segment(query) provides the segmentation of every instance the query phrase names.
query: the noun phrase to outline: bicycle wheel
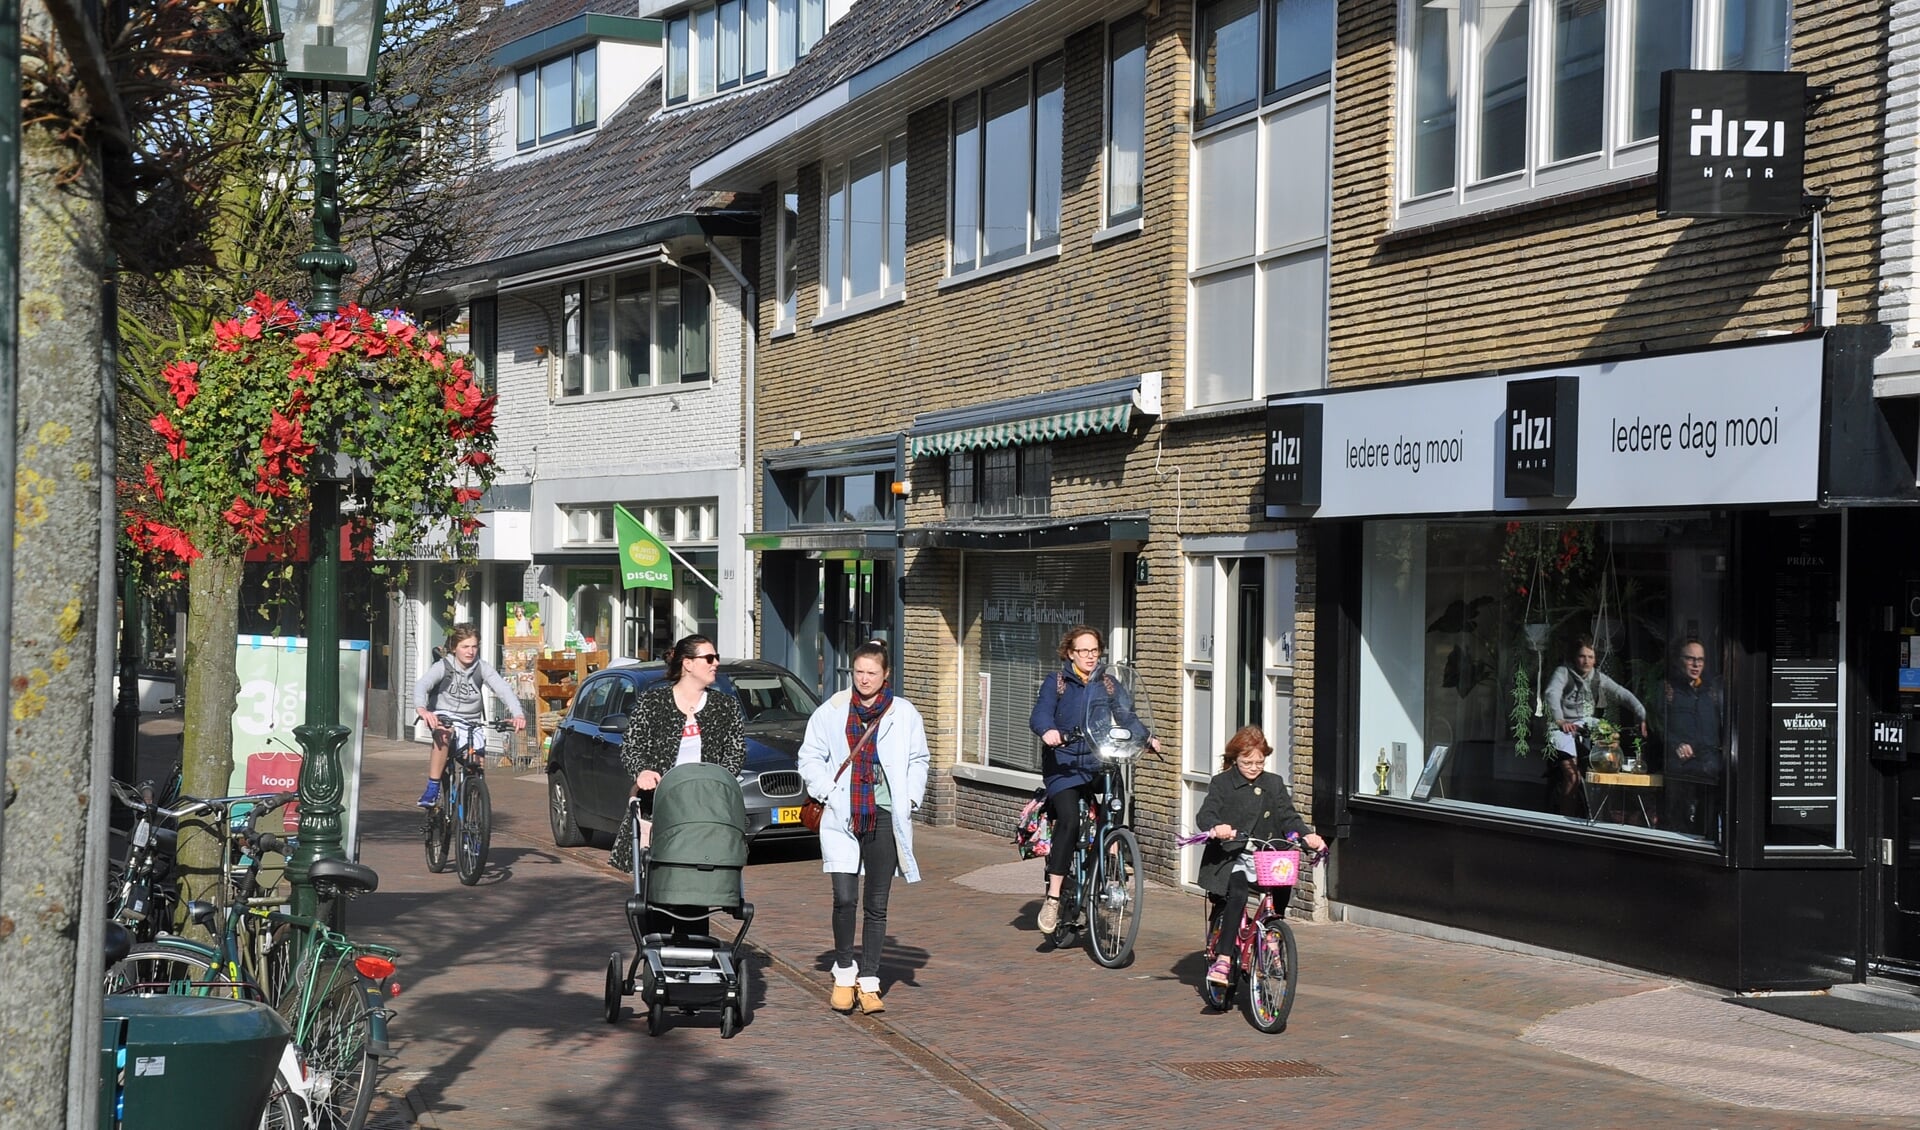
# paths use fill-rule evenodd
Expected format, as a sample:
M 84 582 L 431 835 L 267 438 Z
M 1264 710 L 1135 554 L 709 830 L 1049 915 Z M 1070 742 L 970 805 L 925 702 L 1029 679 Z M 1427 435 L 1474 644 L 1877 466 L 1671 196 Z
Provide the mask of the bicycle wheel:
M 478 776 L 469 776 L 464 786 L 458 845 L 458 872 L 461 883 L 471 886 L 477 883 L 484 869 L 490 845 L 490 796 L 485 779 Z
M 426 859 L 430 872 L 442 873 L 448 868 L 452 836 L 450 782 L 444 787 L 435 802 L 427 811 L 427 819 L 424 831 Z
M 1228 982 L 1222 985 L 1202 978 L 1200 992 L 1204 1002 L 1211 1009 L 1218 1012 L 1224 1012 L 1232 1008 L 1237 969 L 1230 968 Z M 1212 907 L 1208 904 L 1205 933 L 1207 944 L 1202 953 L 1220 953 L 1219 945 L 1213 919 Z M 1233 956 L 1229 953 L 1230 962 Z
M 272 1090 L 258 1126 L 260 1130 L 303 1130 L 306 1121 L 300 1112 L 298 1095 L 295 1089 L 299 1084 L 300 1080 L 289 1080 L 282 1074 L 276 1073 Z
M 374 1095 L 375 1063 L 370 1051 L 371 1018 L 359 985 L 349 969 L 335 969 L 333 982 L 297 1027 L 311 1079 L 309 1085 L 312 1105 L 319 1118 L 319 1125 L 327 1130 L 362 1130 Z
M 239 994 L 240 985 L 229 983 L 223 985 L 212 971 L 218 956 L 174 944 L 146 943 L 132 948 L 124 958 L 108 967 L 104 974 L 103 989 L 106 994 L 227 996 Z
M 1272 1034 L 1284 1030 L 1294 998 L 1298 975 L 1296 942 L 1292 930 L 1283 919 L 1274 915 L 1259 925 L 1252 967 L 1247 970 L 1247 991 L 1242 1001 L 1243 1010 L 1249 1022 L 1261 1032 Z
M 1089 941 L 1094 960 L 1104 967 L 1115 968 L 1125 964 L 1131 956 L 1139 928 L 1144 892 L 1144 877 L 1140 868 L 1137 841 L 1129 828 L 1114 828 L 1103 834 L 1101 841 L 1101 852 L 1095 866 L 1093 890 L 1087 902 Z

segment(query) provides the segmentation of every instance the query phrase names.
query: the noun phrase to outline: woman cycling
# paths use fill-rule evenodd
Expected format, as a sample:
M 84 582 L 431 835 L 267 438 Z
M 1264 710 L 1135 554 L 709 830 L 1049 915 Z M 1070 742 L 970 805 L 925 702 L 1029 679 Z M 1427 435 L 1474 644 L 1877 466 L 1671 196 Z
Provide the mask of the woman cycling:
M 1272 840 L 1291 834 L 1300 836 L 1309 848 L 1322 851 L 1326 843 L 1299 817 L 1284 779 L 1264 768 L 1272 749 L 1259 726 L 1240 727 L 1226 744 L 1220 773 L 1213 777 L 1197 816 L 1198 826 L 1209 835 L 1198 870 L 1198 883 L 1208 892 L 1214 913 L 1211 935 L 1217 939 L 1218 954 L 1211 953 L 1207 980 L 1219 984 L 1229 983 L 1231 950 L 1242 918 L 1257 911 L 1261 893 L 1250 887 L 1253 859 L 1247 850 L 1249 839 Z M 1276 909 L 1283 914 L 1292 893 L 1289 886 L 1272 890 Z
M 1059 925 L 1061 892 L 1081 834 L 1081 819 L 1094 795 L 1094 783 L 1100 775 L 1100 760 L 1084 731 L 1090 705 L 1107 702 L 1114 717 L 1132 717 L 1132 702 L 1125 687 L 1102 667 L 1103 637 L 1098 630 L 1083 624 L 1070 627 L 1058 646 L 1062 669 L 1042 682 L 1030 720 L 1030 728 L 1043 742 L 1042 770 L 1047 802 L 1055 820 L 1051 846 L 1046 858 L 1047 894 L 1037 918 L 1040 931 L 1050 934 Z M 1158 752 L 1158 740 L 1148 737 L 1148 746 Z

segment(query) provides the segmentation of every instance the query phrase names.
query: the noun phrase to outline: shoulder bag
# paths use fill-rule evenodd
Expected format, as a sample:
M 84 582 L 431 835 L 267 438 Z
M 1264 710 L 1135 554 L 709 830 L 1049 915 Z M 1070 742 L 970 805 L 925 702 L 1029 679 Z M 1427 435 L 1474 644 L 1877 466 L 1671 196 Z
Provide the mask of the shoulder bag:
M 807 830 L 818 833 L 825 811 L 825 804 L 809 796 L 803 803 L 799 816 L 800 822 Z M 869 725 L 833 777 L 832 783 L 836 783 L 846 771 L 854 757 L 874 734 L 885 715 L 884 711 L 882 716 Z

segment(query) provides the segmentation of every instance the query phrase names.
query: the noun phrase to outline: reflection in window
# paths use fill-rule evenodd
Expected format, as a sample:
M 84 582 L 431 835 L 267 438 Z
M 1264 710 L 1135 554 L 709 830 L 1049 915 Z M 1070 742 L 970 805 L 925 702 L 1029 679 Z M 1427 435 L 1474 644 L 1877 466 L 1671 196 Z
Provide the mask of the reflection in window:
M 1667 0 L 1662 3 L 1642 3 L 1635 5 L 1631 33 L 1632 55 L 1628 115 L 1629 139 L 1638 140 L 1656 136 L 1659 128 L 1660 76 L 1665 70 L 1686 68 L 1690 65 L 1694 0 Z
M 1552 41 L 1552 117 L 1549 134 L 1550 160 L 1561 160 L 1601 150 L 1602 144 L 1606 10 L 1604 4 L 1591 0 L 1556 0 L 1553 12 Z
M 1365 532 L 1358 791 L 1422 803 L 1502 810 L 1527 819 L 1607 828 L 1622 834 L 1721 842 L 1727 739 L 1722 660 L 1729 533 L 1724 519 L 1552 520 L 1369 523 Z M 1684 659 L 1703 655 L 1697 687 Z
M 1142 166 L 1144 147 L 1146 80 L 1146 21 L 1137 17 L 1114 24 L 1110 34 L 1108 82 L 1106 221 L 1110 225 L 1139 216 L 1143 203 Z
M 1199 14 L 1197 96 L 1200 119 L 1216 113 L 1255 100 L 1259 91 L 1259 0 L 1214 0 L 1202 7 Z
M 1481 74 L 1478 176 L 1483 180 L 1515 171 L 1526 166 L 1526 115 L 1528 98 L 1529 14 L 1527 0 L 1484 0 L 1481 19 Z

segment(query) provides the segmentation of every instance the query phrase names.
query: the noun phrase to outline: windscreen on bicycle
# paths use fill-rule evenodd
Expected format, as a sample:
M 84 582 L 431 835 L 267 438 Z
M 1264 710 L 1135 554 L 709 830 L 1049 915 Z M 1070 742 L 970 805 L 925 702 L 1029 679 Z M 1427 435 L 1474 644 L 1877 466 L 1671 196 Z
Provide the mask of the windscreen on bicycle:
M 1108 758 L 1130 758 L 1144 751 L 1153 726 L 1150 703 L 1144 687 L 1140 685 L 1136 669 L 1126 664 L 1108 664 L 1096 676 L 1099 686 L 1111 688 L 1110 693 L 1089 694 L 1084 732 L 1090 744 L 1099 755 Z

